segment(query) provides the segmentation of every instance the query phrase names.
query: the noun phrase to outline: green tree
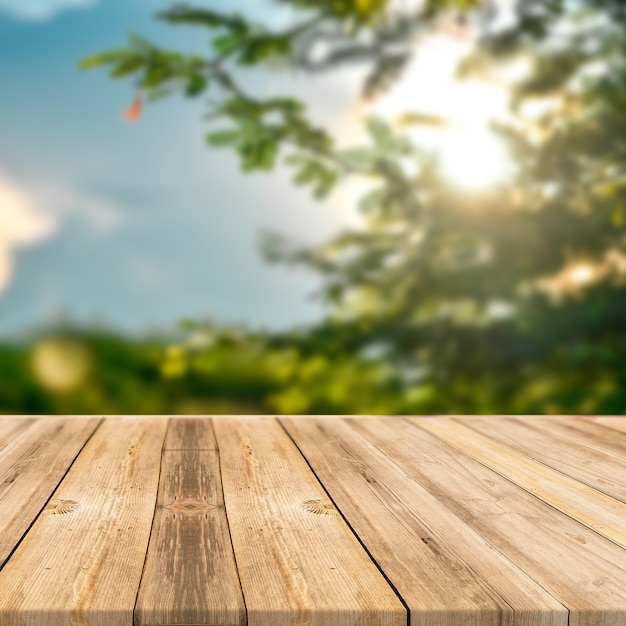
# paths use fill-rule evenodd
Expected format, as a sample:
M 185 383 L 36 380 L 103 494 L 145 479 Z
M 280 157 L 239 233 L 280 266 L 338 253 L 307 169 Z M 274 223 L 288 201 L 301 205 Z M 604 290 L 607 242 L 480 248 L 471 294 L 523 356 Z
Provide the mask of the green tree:
M 309 186 L 319 199 L 350 176 L 367 176 L 378 185 L 359 204 L 367 221 L 365 229 L 343 233 L 315 249 L 300 249 L 274 235 L 265 239 L 268 260 L 303 264 L 323 274 L 329 314 L 321 324 L 303 331 L 265 337 L 264 351 L 294 350 L 297 363 L 268 401 L 279 412 L 496 413 L 622 413 L 626 404 L 626 345 L 624 232 L 626 217 L 626 8 L 624 0 L 528 0 L 518 3 L 516 22 L 505 29 L 492 27 L 496 9 L 472 2 L 426 2 L 421 11 L 394 12 L 388 2 L 295 0 L 288 3 L 301 11 L 303 21 L 280 33 L 249 23 L 244 17 L 178 5 L 158 16 L 174 24 L 199 24 L 216 31 L 211 58 L 180 55 L 133 36 L 129 47 L 96 55 L 82 62 L 84 68 L 110 64 L 113 78 L 136 74 L 138 86 L 152 98 L 181 90 L 192 97 L 213 89 L 208 118 L 231 124 L 207 135 L 210 144 L 235 148 L 244 171 L 274 169 L 280 154 L 295 171 L 294 183 Z M 290 97 L 260 100 L 244 92 L 236 80 L 234 67 L 281 61 L 309 70 L 329 70 L 344 62 L 365 61 L 372 65 L 363 94 L 373 94 L 400 76 L 413 51 L 412 38 L 430 27 L 439 12 L 453 9 L 478 22 L 482 35 L 474 53 L 460 66 L 460 74 L 494 74 L 513 59 L 526 58 L 532 70 L 525 79 L 513 85 L 515 123 L 497 128 L 514 156 L 517 172 L 511 184 L 480 193 L 461 192 L 445 181 L 436 161 L 387 120 L 369 119 L 369 145 L 338 150 L 328 133 L 309 122 L 304 104 Z M 524 118 L 524 102 L 550 99 L 554 109 L 530 122 Z M 327 43 L 325 58 L 313 61 L 309 52 L 320 37 Z M 418 115 L 404 117 L 407 123 L 429 122 Z

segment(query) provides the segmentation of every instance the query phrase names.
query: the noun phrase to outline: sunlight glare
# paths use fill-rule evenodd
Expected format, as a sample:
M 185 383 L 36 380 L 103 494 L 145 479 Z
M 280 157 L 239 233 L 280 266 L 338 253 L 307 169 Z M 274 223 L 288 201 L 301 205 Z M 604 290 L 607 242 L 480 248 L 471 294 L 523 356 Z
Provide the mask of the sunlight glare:
M 469 190 L 484 189 L 506 181 L 511 171 L 512 163 L 501 141 L 489 127 L 491 120 L 507 120 L 510 95 L 503 86 L 474 80 L 459 81 L 456 77 L 456 69 L 460 61 L 471 49 L 472 41 L 461 41 L 442 34 L 437 34 L 424 39 L 419 45 L 415 58 L 400 81 L 376 100 L 362 105 L 362 113 L 396 120 L 405 113 L 418 112 L 445 120 L 444 126 L 414 125 L 406 129 L 406 135 L 417 144 L 438 154 L 443 174 L 453 183 Z
M 569 270 L 569 277 L 572 283 L 581 285 L 589 282 L 593 279 L 595 274 L 593 266 L 589 264 L 585 263 L 580 264 L 576 265 Z
M 453 183 L 465 189 L 472 190 L 484 189 L 507 179 L 510 172 L 510 164 L 505 149 L 494 135 L 485 130 L 477 129 L 463 132 L 447 133 L 441 138 L 439 150 L 443 174 Z
M 537 287 L 546 294 L 555 299 L 559 299 L 566 294 L 575 294 L 594 283 L 605 278 L 610 270 L 612 261 L 611 257 L 608 253 L 603 263 L 593 263 L 589 261 L 578 261 L 572 262 L 555 275 L 541 279 L 537 283 Z

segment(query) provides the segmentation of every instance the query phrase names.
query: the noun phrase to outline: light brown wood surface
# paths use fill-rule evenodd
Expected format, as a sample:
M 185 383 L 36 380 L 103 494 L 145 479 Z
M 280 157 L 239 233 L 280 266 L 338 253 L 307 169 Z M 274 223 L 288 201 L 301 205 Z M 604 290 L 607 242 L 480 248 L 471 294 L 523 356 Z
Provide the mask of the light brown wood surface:
M 52 422 L 41 419 L 0 421 L 0 566 L 5 562 L 11 551 L 39 514 L 88 439 L 102 420 L 96 418 L 82 421 L 60 420 Z
M 216 420 L 214 424 L 221 462 L 224 493 L 234 550 L 248 613 L 248 623 L 252 626 L 290 626 L 294 624 L 307 624 L 311 626 L 406 626 L 405 609 L 331 502 L 295 446 L 273 418 L 260 418 L 255 420 Z
M 360 416 L 245 416 L 0 416 L 0 626 L 436 626 L 626 626 L 626 418 L 559 416 L 448 416 L 426 417 Z
M 596 416 L 591 419 L 596 423 L 621 432 L 626 434 L 626 418 L 620 417 L 602 417 Z
M 493 469 L 503 476 L 558 510 L 563 512 L 607 538 L 626 548 L 626 504 L 615 499 L 567 475 L 535 461 L 530 457 L 473 430 L 462 423 L 449 418 L 431 419 L 412 419 L 415 423 L 457 449 Z M 506 420 L 501 428 L 506 428 Z
M 617 626 L 623 624 L 626 593 L 623 582 L 626 578 L 626 550 L 612 542 L 515 484 L 484 464 L 462 453 L 426 430 L 434 430 L 435 420 L 415 419 L 413 423 L 396 427 L 393 437 L 378 425 L 365 422 L 359 425 L 375 436 L 376 445 L 383 446 L 390 457 L 423 484 L 458 516 L 533 578 L 568 608 L 570 626 Z M 414 425 L 419 425 L 419 432 L 409 429 Z M 581 500 L 586 494 L 581 488 Z
M 123 428 L 117 428 L 114 420 L 104 422 L 93 436 L 54 493 L 52 499 L 0 573 L 0 623 L 4 626 L 66 626 L 70 624 L 97 626 L 132 626 L 134 606 L 149 538 L 158 484 L 158 466 L 167 424 L 164 420 L 129 420 L 124 421 Z
M 184 420 L 174 420 L 170 423 L 162 455 L 158 499 L 147 556 L 135 611 L 135 626 L 153 626 L 181 624 L 230 624 L 242 626 L 247 618 L 231 544 L 221 485 L 220 464 L 211 421 L 199 419 Z
M 424 488 L 353 427 L 358 418 L 329 422 L 293 419 L 281 420 L 340 509 L 351 520 L 352 526 L 408 605 L 411 612 L 411 626 L 419 626 L 438 623 L 437 616 L 447 613 L 449 626 L 467 626 L 475 624 L 479 614 L 481 626 L 529 624 L 552 626 L 567 624 L 567 609 L 532 579 L 457 517 Z
M 512 418 L 497 420 L 481 417 L 466 417 L 461 420 L 463 424 L 530 457 L 539 462 L 626 504 L 626 469 L 623 458 L 626 447 L 626 433 L 622 436 L 615 432 L 591 421 L 572 420 L 524 420 Z

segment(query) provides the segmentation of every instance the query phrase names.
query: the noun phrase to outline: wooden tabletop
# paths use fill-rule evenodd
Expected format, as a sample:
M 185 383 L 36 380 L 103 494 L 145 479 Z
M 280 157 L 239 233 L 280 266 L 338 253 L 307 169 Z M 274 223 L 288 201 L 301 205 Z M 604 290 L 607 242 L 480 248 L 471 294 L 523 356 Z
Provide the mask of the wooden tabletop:
M 626 625 L 626 418 L 602 417 L 162 417 L 0 417 L 0 626 L 177 626 L 181 625 L 268 626 L 622 626 Z

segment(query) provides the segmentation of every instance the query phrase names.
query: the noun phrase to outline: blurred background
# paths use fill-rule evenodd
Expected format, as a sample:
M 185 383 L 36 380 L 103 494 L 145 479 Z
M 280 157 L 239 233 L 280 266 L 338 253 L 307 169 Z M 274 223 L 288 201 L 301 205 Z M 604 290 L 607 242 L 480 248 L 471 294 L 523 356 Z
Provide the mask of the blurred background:
M 153 0 L 0 0 L 0 414 L 306 414 L 532 414 L 537 413 L 622 414 L 626 405 L 626 241 L 626 0 L 336 0 L 207 0 L 190 5 Z

